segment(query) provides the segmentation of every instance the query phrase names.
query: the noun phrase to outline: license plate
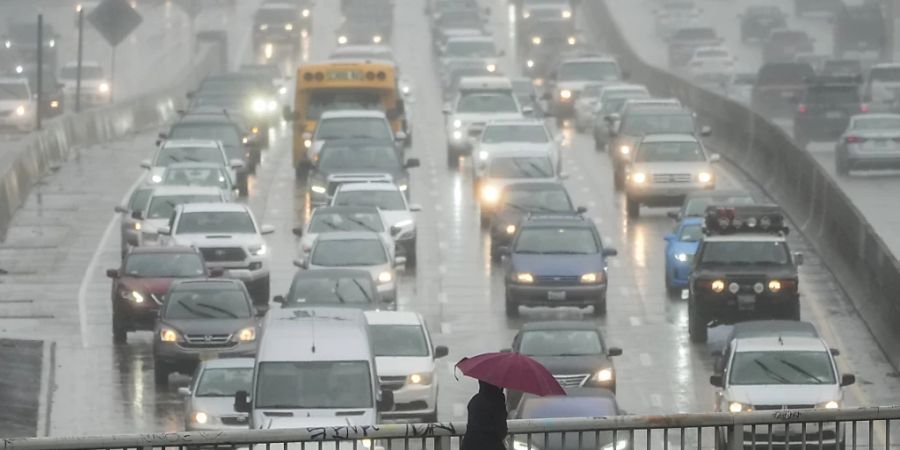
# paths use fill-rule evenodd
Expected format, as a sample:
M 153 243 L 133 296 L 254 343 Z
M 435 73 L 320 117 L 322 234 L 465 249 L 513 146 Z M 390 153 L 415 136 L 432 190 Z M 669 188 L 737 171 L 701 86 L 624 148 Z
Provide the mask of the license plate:
M 831 111 L 827 113 L 826 114 L 826 118 L 831 119 L 839 119 L 843 117 L 843 113 L 839 111 Z
M 566 292 L 564 291 L 549 291 L 547 294 L 548 300 L 554 300 L 558 301 L 565 300 L 566 298 Z
M 888 140 L 881 139 L 877 139 L 872 141 L 873 145 L 873 147 L 882 148 L 886 148 L 888 145 Z
M 201 352 L 198 358 L 202 361 L 207 361 L 211 360 L 218 359 L 218 353 L 214 352 Z
M 755 306 L 755 295 L 738 295 L 738 304 L 739 310 L 744 311 L 749 310 L 753 310 Z

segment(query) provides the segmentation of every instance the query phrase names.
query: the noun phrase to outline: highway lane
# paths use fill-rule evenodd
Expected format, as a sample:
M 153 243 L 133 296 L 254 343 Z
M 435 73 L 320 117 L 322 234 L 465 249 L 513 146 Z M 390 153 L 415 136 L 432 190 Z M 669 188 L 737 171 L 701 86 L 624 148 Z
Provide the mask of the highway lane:
M 415 144 L 409 156 L 421 158 L 423 166 L 412 172 L 412 201 L 423 205 L 419 225 L 419 267 L 400 276 L 400 307 L 425 314 L 437 344 L 449 345 L 451 354 L 441 363 L 440 420 L 464 420 L 465 404 L 476 388 L 472 380 L 455 377 L 449 366 L 461 357 L 507 347 L 519 326 L 526 321 L 563 318 L 593 320 L 603 329 L 610 344 L 624 347 L 625 354 L 617 359 L 620 402 L 631 413 L 701 412 L 712 409 L 713 389 L 707 383 L 712 361 L 709 352 L 722 341 L 726 328 L 715 329 L 707 346 L 688 342 L 685 302 L 667 297 L 663 284 L 663 236 L 673 225 L 661 209 L 645 209 L 637 221 L 626 218 L 623 197 L 612 190 L 611 169 L 607 155 L 595 152 L 590 138 L 565 130 L 564 168 L 571 176 L 566 182 L 577 204 L 586 205 L 608 243 L 618 248 L 621 255 L 610 262 L 609 315 L 597 320 L 575 309 L 525 309 L 520 319 L 508 320 L 503 313 L 503 277 L 501 267 L 490 264 L 488 238 L 479 227 L 468 167 L 449 171 L 445 166 L 445 139 L 438 82 L 426 46 L 396 46 L 401 66 L 416 84 Z M 150 332 L 133 334 L 125 346 L 112 346 L 110 328 L 109 283 L 102 272 L 118 263 L 117 223 L 111 216 L 111 206 L 119 203 L 140 172 L 138 162 L 153 151 L 153 134 L 144 132 L 124 141 L 81 151 L 76 159 L 45 179 L 16 217 L 8 239 L 0 246 L 0 267 L 11 272 L 0 279 L 5 287 L 0 296 L 0 333 L 54 339 L 57 343 L 51 428 L 54 435 L 162 431 L 181 429 L 182 411 L 176 388 L 187 383 L 187 377 L 173 376 L 167 389 L 153 386 Z M 895 375 L 829 273 L 798 235 L 793 237 L 791 245 L 806 252 L 808 264 L 802 267 L 803 317 L 816 323 L 831 344 L 843 350 L 841 369 L 858 374 L 860 382 L 848 393 L 848 406 L 898 403 Z M 304 190 L 295 182 L 290 165 L 288 129 L 275 132 L 248 201 L 261 221 L 277 226 L 271 239 L 273 293 L 284 292 L 295 269 L 291 265 L 297 243 L 289 230 L 304 220 L 306 210 Z M 424 42 L 428 31 L 419 14 L 421 0 L 409 0 L 414 5 L 398 11 L 396 42 Z M 338 21 L 326 2 L 319 2 L 311 59 L 326 55 L 333 39 L 326 31 Z M 722 186 L 740 186 L 759 191 L 728 166 L 717 168 Z M 493 33 L 508 48 L 502 28 Z

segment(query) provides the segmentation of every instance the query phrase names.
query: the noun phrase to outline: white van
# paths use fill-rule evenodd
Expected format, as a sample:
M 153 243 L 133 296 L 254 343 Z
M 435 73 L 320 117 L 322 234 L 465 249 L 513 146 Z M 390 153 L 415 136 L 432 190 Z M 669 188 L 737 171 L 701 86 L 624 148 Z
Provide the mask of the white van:
M 367 323 L 362 311 L 337 308 L 270 309 L 264 323 L 262 335 L 255 361 L 252 392 L 240 391 L 235 394 L 235 411 L 249 413 L 251 429 L 321 426 L 355 426 L 374 425 L 382 420 L 380 412 L 393 409 L 393 391 L 380 391 L 375 361 L 370 342 Z

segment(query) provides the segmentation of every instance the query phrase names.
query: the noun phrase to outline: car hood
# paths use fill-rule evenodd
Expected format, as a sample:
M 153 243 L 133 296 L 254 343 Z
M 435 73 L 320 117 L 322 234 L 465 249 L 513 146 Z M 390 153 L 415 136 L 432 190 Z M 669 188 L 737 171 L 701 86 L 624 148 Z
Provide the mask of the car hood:
M 171 327 L 183 334 L 232 334 L 246 327 L 255 325 L 254 318 L 242 318 L 238 319 L 163 319 L 159 324 Z
M 600 254 L 581 255 L 539 254 L 522 254 L 512 253 L 510 260 L 510 269 L 516 272 L 525 272 L 540 275 L 571 276 L 579 276 L 591 272 L 599 272 L 605 270 L 605 261 Z
M 386 178 L 385 175 L 390 178 L 389 182 L 406 178 L 406 174 L 399 168 L 392 170 L 373 168 L 370 169 L 354 169 L 322 171 L 318 172 L 318 176 L 326 178 L 330 182 L 339 182 L 343 183 L 358 182 L 364 182 L 368 180 L 382 180 Z
M 557 83 L 556 88 L 559 89 L 567 89 L 575 91 L 580 91 L 584 89 L 588 85 L 598 84 L 605 85 L 609 85 L 621 83 L 621 80 L 607 80 L 603 81 L 591 80 L 575 80 L 571 81 L 561 81 Z
M 487 113 L 455 113 L 450 123 L 454 120 L 460 120 L 465 125 L 477 122 L 487 122 L 491 120 L 522 119 L 523 115 L 519 112 L 505 112 L 501 113 L 497 112 L 489 112 Z
M 758 277 L 762 279 L 775 278 L 797 278 L 797 271 L 792 265 L 766 266 L 751 266 L 729 265 L 711 265 L 708 267 L 701 265 L 693 267 L 693 271 L 698 277 L 711 276 L 720 277 L 724 276 L 726 278 L 738 276 L 743 277 Z
M 177 234 L 173 235 L 173 240 L 176 244 L 200 247 L 212 247 L 235 246 L 261 244 L 264 242 L 260 235 L 248 233 L 226 234 Z
M 162 218 L 158 219 L 145 219 L 141 221 L 142 225 L 142 232 L 147 233 L 155 233 L 159 229 L 168 226 L 168 219 Z
M 612 367 L 611 361 L 602 355 L 580 355 L 576 356 L 531 356 L 549 370 L 552 374 L 557 375 L 592 374 L 599 370 Z
M 551 177 L 541 178 L 484 178 L 484 185 L 490 185 L 495 187 L 499 190 L 508 185 L 523 182 L 550 182 L 559 180 L 556 176 Z
M 695 254 L 699 246 L 699 241 L 676 241 L 671 243 L 671 248 L 673 253 L 680 253 Z
M 126 277 L 122 277 L 119 281 L 120 288 L 136 291 L 140 293 L 153 294 L 160 296 L 166 294 L 174 280 L 174 278 L 148 278 Z
M 403 376 L 415 373 L 429 373 L 434 371 L 434 363 L 431 357 L 394 357 L 378 356 L 376 361 L 378 376 Z
M 526 152 L 531 152 L 544 151 L 551 152 L 555 151 L 555 147 L 551 142 L 543 143 L 513 142 L 495 143 L 486 143 L 482 142 L 479 145 L 479 151 L 486 151 L 492 154 L 506 151 L 513 152 L 517 152 L 521 151 Z
M 701 162 L 664 162 L 642 163 L 632 163 L 631 170 L 636 172 L 638 171 L 650 174 L 659 174 L 688 173 L 693 174 L 702 171 L 710 171 L 710 163 L 703 161 Z
M 190 401 L 192 409 L 196 411 L 202 411 L 212 416 L 219 417 L 225 416 L 236 417 L 245 417 L 249 414 L 234 411 L 234 396 L 220 397 L 199 397 L 193 396 Z
M 726 393 L 726 398 L 730 401 L 734 401 L 755 406 L 760 405 L 813 405 L 833 400 L 840 400 L 843 396 L 840 388 L 836 383 L 827 385 L 775 385 L 729 386 Z

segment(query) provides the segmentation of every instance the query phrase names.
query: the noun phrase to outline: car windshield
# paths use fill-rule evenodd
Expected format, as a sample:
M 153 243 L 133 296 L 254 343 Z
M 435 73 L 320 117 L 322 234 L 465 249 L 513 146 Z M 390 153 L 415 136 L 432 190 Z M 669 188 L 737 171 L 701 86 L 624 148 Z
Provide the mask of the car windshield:
M 82 80 L 95 80 L 103 78 L 103 68 L 96 66 L 91 66 L 83 65 L 81 71 Z M 65 66 L 60 71 L 60 78 L 67 80 L 75 80 L 77 77 L 77 66 Z
M 385 229 L 381 218 L 377 212 L 335 212 L 328 211 L 324 212 L 316 212 L 311 219 L 309 227 L 309 233 L 316 233 L 314 234 L 342 231 L 362 231 L 383 232 Z
M 165 304 L 165 310 L 161 317 L 170 320 L 217 319 L 229 319 L 250 318 L 252 313 L 249 300 L 243 290 L 236 288 L 233 284 L 223 284 L 220 289 L 207 287 L 198 289 L 188 287 L 176 288 L 168 292 Z
M 835 375 L 832 361 L 827 352 L 823 351 L 750 351 L 735 353 L 728 379 L 730 385 L 782 385 L 835 384 Z
M 261 362 L 258 367 L 254 407 L 260 409 L 327 409 L 372 408 L 374 399 L 372 393 L 373 381 L 368 361 L 317 361 L 315 362 Z
M 449 57 L 466 57 L 470 58 L 491 57 L 497 55 L 492 41 L 458 40 L 452 40 L 447 43 L 444 56 Z
M 364 305 L 372 303 L 375 298 L 371 288 L 371 278 L 367 275 L 365 278 L 349 277 L 329 278 L 331 277 L 313 278 L 299 277 L 294 280 L 287 296 L 285 307 L 316 304 L 351 305 Z
M 311 264 L 316 266 L 333 267 L 370 266 L 388 263 L 388 256 L 385 251 L 383 243 L 378 239 L 334 239 L 330 240 L 319 241 L 312 250 Z
M 531 330 L 522 332 L 518 351 L 524 355 L 533 356 L 568 356 L 601 355 L 605 353 L 603 344 L 599 334 L 596 330 L 562 330 Z
M 900 81 L 900 66 L 895 67 L 878 67 L 872 68 L 869 76 L 872 81 L 877 81 L 896 82 Z
M 694 118 L 691 114 L 679 112 L 680 113 L 658 114 L 641 114 L 629 115 L 623 120 L 621 134 L 632 135 L 670 133 L 677 134 L 693 134 L 695 130 Z
M 707 207 L 714 205 L 728 206 L 737 205 L 751 205 L 755 203 L 754 199 L 750 196 L 746 194 L 736 194 L 738 195 L 720 196 L 708 196 L 689 198 L 684 209 L 683 217 L 697 217 L 705 215 Z
M 358 191 L 339 191 L 334 200 L 334 206 L 353 206 L 376 207 L 386 211 L 398 211 L 407 209 L 402 193 L 397 190 L 360 190 Z
M 370 332 L 375 356 L 398 357 L 425 357 L 429 356 L 428 344 L 425 337 L 424 331 L 420 325 L 370 325 Z
M 250 391 L 252 386 L 253 368 L 208 368 L 203 371 L 195 389 L 194 396 L 199 397 L 216 397 L 233 398 L 238 391 Z
M 224 146 L 239 147 L 242 145 L 242 137 L 234 125 L 226 123 L 210 123 L 206 124 L 176 124 L 169 134 L 168 138 L 173 140 L 180 139 L 215 140 L 222 142 Z M 209 162 L 216 162 L 213 160 L 206 160 L 202 159 L 198 161 Z M 184 161 L 194 161 L 189 158 Z
M 481 142 L 490 144 L 512 142 L 539 143 L 546 143 L 551 141 L 543 124 L 537 124 L 535 125 L 489 125 L 484 129 Z
M 867 130 L 894 131 L 900 129 L 900 117 L 866 117 L 864 116 L 860 118 L 854 119 L 851 129 L 862 131 Z
M 696 242 L 700 241 L 703 236 L 703 229 L 701 224 L 689 224 L 682 227 L 677 237 L 679 241 L 686 242 Z
M 493 178 L 548 178 L 554 175 L 553 165 L 550 159 L 546 157 L 500 157 L 491 160 L 488 172 L 489 176 Z
M 596 62 L 572 62 L 561 64 L 558 71 L 557 81 L 615 81 L 621 79 L 621 74 L 617 63 L 610 61 Z
M 256 233 L 256 228 L 251 217 L 247 212 L 241 211 L 209 211 L 207 212 L 189 212 L 181 214 L 176 230 L 176 234 L 216 234 L 220 233 L 229 234 L 233 233 L 238 234 L 243 233 L 252 234 Z
M 146 218 L 149 219 L 169 219 L 174 212 L 176 206 L 188 203 L 214 203 L 224 201 L 220 195 L 165 195 L 161 196 L 153 196 L 150 201 Z
M 123 276 L 142 278 L 181 278 L 204 277 L 206 272 L 203 259 L 196 253 L 167 253 L 130 253 L 125 262 L 124 272 Z
M 530 254 L 595 254 L 599 252 L 599 245 L 591 229 L 579 227 L 530 227 L 522 230 L 515 244 L 514 253 Z
M 804 43 L 808 40 L 808 36 L 804 32 L 796 31 L 786 31 L 782 32 L 778 32 L 774 33 L 770 36 L 770 40 L 782 44 L 795 44 Z
M 785 243 L 780 241 L 707 241 L 703 248 L 700 260 L 700 265 L 786 265 L 790 261 L 787 247 Z
M 132 194 L 129 200 L 128 207 L 129 211 L 143 211 L 146 207 L 147 203 L 149 200 L 153 192 L 153 188 L 146 188 L 142 189 L 136 189 Z
M 520 415 L 521 419 L 542 419 L 588 417 L 608 417 L 618 415 L 618 407 L 612 398 L 589 396 L 582 397 L 574 396 L 564 397 L 530 397 L 524 403 Z M 558 433 L 555 439 L 560 440 Z M 597 440 L 592 434 L 590 438 Z M 604 441 L 603 436 L 599 440 Z
M 640 144 L 635 155 L 635 162 L 698 162 L 705 161 L 706 157 L 700 145 L 696 142 L 646 142 Z
M 340 90 L 334 91 L 325 90 L 311 92 L 307 108 L 304 112 L 304 118 L 308 120 L 318 120 L 324 112 L 335 110 L 382 110 L 382 104 L 378 92 L 366 90 Z
M 619 95 L 612 95 L 603 99 L 602 109 L 605 114 L 616 113 L 620 111 L 627 100 L 645 98 L 649 98 L 649 93 L 643 91 L 641 92 L 637 92 Z
M 221 168 L 169 168 L 165 173 L 163 184 L 170 185 L 197 186 L 216 187 L 225 190 L 231 189 L 229 177 Z
M 857 86 L 827 86 L 825 87 L 809 87 L 807 95 L 807 103 L 828 105 L 839 104 L 855 104 L 860 102 L 860 96 Z
M 456 112 L 459 113 L 515 113 L 519 112 L 517 103 L 511 93 L 485 93 L 467 93 L 461 96 L 457 105 Z
M 326 172 L 340 170 L 380 170 L 394 172 L 402 169 L 402 165 L 394 148 L 390 146 L 374 145 L 363 145 L 359 146 L 325 146 L 319 156 L 318 168 Z
M 505 193 L 501 205 L 501 209 L 509 211 L 515 211 L 520 213 L 535 212 L 573 212 L 574 209 L 568 196 L 563 189 L 527 190 L 508 189 Z
M 26 83 L 0 83 L 0 100 L 29 100 L 29 95 Z
M 331 118 L 320 121 L 316 128 L 315 135 L 315 140 L 343 139 L 352 138 L 383 140 L 393 140 L 393 135 L 389 125 L 384 118 L 375 118 L 350 117 L 346 118 Z

